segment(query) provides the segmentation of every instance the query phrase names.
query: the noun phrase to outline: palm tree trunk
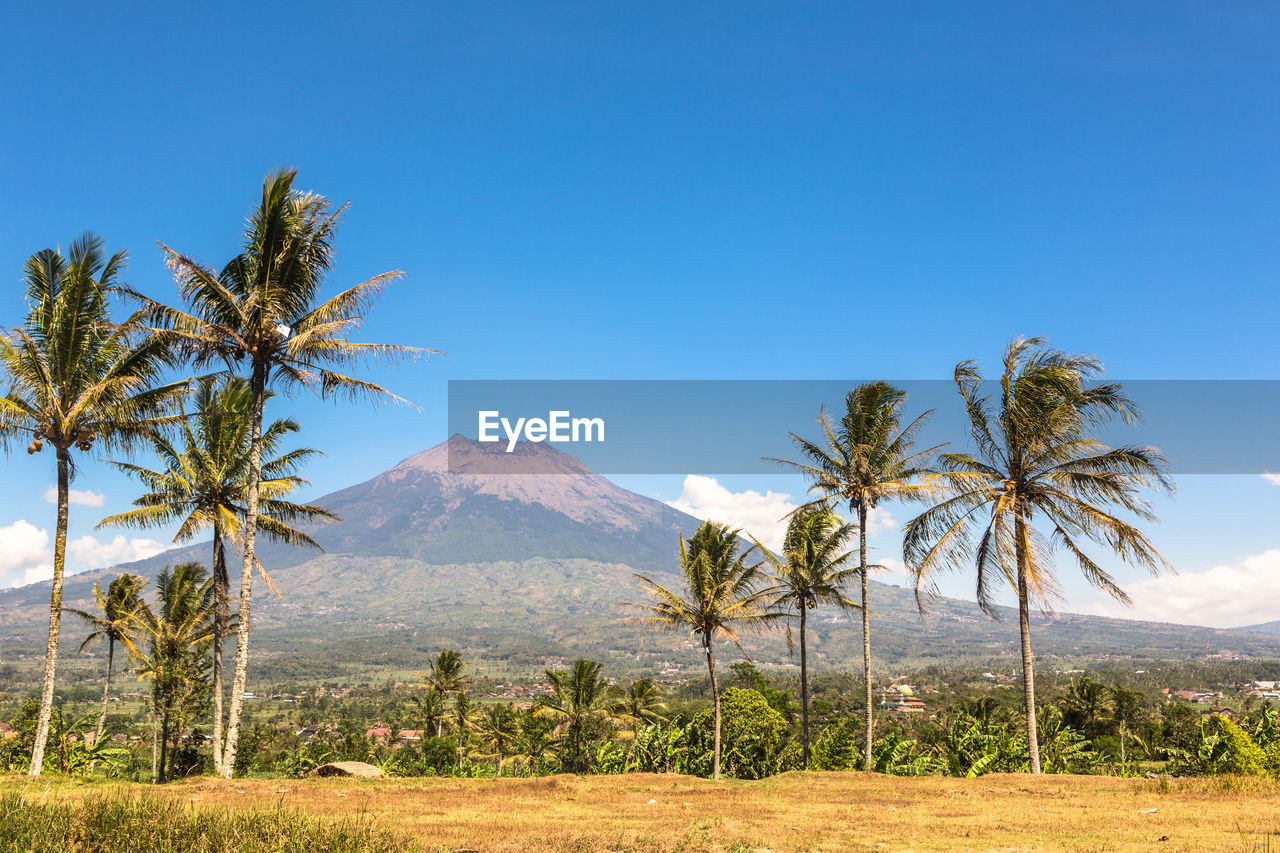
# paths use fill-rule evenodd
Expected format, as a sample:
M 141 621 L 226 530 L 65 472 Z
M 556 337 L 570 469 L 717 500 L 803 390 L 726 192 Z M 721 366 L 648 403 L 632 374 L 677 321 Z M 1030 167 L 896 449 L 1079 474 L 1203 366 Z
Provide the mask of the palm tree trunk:
M 230 701 L 225 748 L 220 772 L 223 777 L 230 778 L 234 770 L 236 752 L 247 673 L 253 571 L 256 566 L 255 547 L 262 450 L 262 426 L 267 370 L 263 364 L 255 364 L 252 379 L 251 439 L 244 533 L 244 557 L 242 567 L 234 676 Z
M 153 687 L 153 724 L 152 753 L 152 768 L 151 775 L 153 784 L 159 783 L 158 756 L 159 719 L 158 698 L 158 690 Z
M 109 694 L 113 665 L 115 637 L 108 634 L 108 657 L 101 710 L 96 730 L 95 745 L 101 740 L 105 726 L 105 720 L 108 710 Z
M 167 706 L 162 717 L 160 737 L 159 770 L 159 774 L 158 779 L 160 783 L 167 781 L 167 764 L 169 733 L 169 711 Z
M 874 734 L 873 695 L 871 668 L 870 618 L 866 528 L 867 510 L 864 503 L 859 503 L 857 509 L 858 515 L 861 593 L 865 703 L 865 728 L 863 769 L 870 773 L 872 766 L 872 751 Z
M 1121 719 L 1119 732 L 1121 765 L 1126 765 L 1125 750 L 1125 722 Z
M 1030 639 L 1028 569 L 1025 537 L 1026 533 L 1026 523 L 1019 509 L 1015 518 L 1015 543 L 1019 607 L 1019 618 L 1027 737 L 1030 773 L 1037 774 L 1041 773 L 1036 716 L 1033 663 Z
M 222 775 L 223 725 L 222 641 L 229 623 L 229 580 L 220 521 L 215 520 L 213 525 L 214 545 L 214 571 L 215 611 L 212 638 L 213 721 L 212 726 L 213 761 L 216 775 Z
M 806 636 L 807 610 L 805 601 L 802 597 L 799 603 L 800 615 L 800 630 L 801 688 L 803 749 L 803 766 L 806 771 L 810 769 L 810 734 L 809 699 L 807 673 L 807 655 Z
M 709 638 L 704 636 L 704 645 L 710 676 L 714 707 L 714 736 L 713 759 L 713 779 L 718 780 L 720 776 L 721 752 L 721 702 L 711 642 Z
M 41 700 L 29 775 L 36 777 L 41 773 L 49 732 L 59 640 L 68 520 L 70 464 L 70 453 L 65 447 L 57 447 L 57 513 L 49 628 L 42 683 Z

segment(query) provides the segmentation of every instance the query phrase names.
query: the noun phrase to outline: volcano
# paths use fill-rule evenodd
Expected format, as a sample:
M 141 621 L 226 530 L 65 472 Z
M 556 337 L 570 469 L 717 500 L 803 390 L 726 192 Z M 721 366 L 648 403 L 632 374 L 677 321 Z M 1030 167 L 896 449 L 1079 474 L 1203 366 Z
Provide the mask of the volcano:
M 364 482 L 313 501 L 337 513 L 343 521 L 310 530 L 325 553 L 269 544 L 259 550 L 277 592 L 260 582 L 255 586 L 253 679 L 258 682 L 366 677 L 426 668 L 426 657 L 443 647 L 461 648 L 484 672 L 526 676 L 580 655 L 605 660 L 616 672 L 700 671 L 699 653 L 685 635 L 651 632 L 625 618 L 637 613 L 625 603 L 644 599 L 635 572 L 675 585 L 679 536 L 691 534 L 700 521 L 658 501 L 627 491 L 546 443 L 521 443 L 518 474 L 494 474 L 485 454 L 505 452 L 499 445 L 484 445 L 456 436 Z M 922 619 L 911 591 L 872 582 L 874 648 L 879 664 L 998 666 L 1018 655 L 1016 620 L 991 621 L 971 602 L 944 598 Z M 1280 658 L 1280 636 L 1068 614 L 1036 617 L 1033 636 L 1040 657 L 1064 659 L 1186 660 L 1214 654 Z M 38 659 L 43 649 L 48 609 L 48 583 L 0 592 L 0 657 Z M 852 670 L 860 664 L 861 634 L 858 618 L 821 610 L 810 622 L 812 650 L 821 664 Z M 208 560 L 209 545 L 203 542 L 135 563 L 67 577 L 64 589 L 67 606 L 89 607 L 93 583 L 125 570 L 153 578 L 166 564 Z M 781 636 L 748 637 L 747 649 L 759 664 L 792 665 Z M 65 621 L 67 650 L 81 639 L 82 626 Z

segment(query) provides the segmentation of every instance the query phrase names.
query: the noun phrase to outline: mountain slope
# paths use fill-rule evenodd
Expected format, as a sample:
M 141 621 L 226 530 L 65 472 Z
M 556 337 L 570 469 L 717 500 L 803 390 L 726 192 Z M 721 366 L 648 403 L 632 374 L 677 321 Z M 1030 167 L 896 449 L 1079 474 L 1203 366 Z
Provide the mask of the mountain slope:
M 1231 630 L 1273 635 L 1280 635 L 1280 620 L 1270 622 L 1236 628 Z
M 635 612 L 622 603 L 643 597 L 633 577 L 639 571 L 673 583 L 678 535 L 691 533 L 699 521 L 662 503 L 626 491 L 546 444 L 522 445 L 518 452 L 532 455 L 520 467 L 539 474 L 503 475 L 477 473 L 478 462 L 495 448 L 455 437 L 367 481 L 316 500 L 345 519 L 313 531 L 326 554 L 268 545 L 260 554 L 281 596 L 258 584 L 255 605 L 255 678 L 350 677 L 376 670 L 422 669 L 424 656 L 444 645 L 459 646 L 496 668 L 528 674 L 552 661 L 581 654 L 606 659 L 614 668 L 696 670 L 700 663 L 696 649 L 684 635 L 651 633 L 624 619 Z M 922 619 L 910 591 L 875 583 L 872 594 L 876 657 L 883 662 L 915 664 L 1000 661 L 1017 655 L 1017 621 L 992 622 L 971 602 L 943 599 Z M 1073 660 L 1091 658 L 1182 659 L 1222 652 L 1280 658 L 1280 636 L 1075 615 L 1036 618 L 1034 643 L 1041 656 Z M 47 619 L 48 584 L 0 592 L 0 656 L 39 655 Z M 846 666 L 858 658 L 862 640 L 856 619 L 821 611 L 811 623 L 814 653 L 824 664 Z M 65 592 L 68 606 L 88 605 L 93 581 L 126 569 L 153 578 L 163 566 L 185 560 L 207 561 L 209 545 L 202 543 L 124 567 L 68 577 Z M 774 636 L 748 638 L 752 658 L 763 663 L 789 663 L 784 642 Z M 68 623 L 69 643 L 79 638 L 79 626 Z

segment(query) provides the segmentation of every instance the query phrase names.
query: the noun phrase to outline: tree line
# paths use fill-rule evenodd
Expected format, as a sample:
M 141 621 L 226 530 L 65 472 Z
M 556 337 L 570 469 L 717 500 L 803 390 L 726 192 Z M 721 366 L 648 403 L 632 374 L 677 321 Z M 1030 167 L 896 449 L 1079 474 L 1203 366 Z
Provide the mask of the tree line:
M 972 571 L 979 605 L 993 618 L 1000 618 L 999 594 L 1007 589 L 1015 596 L 1020 627 L 1025 748 L 1030 773 L 1041 772 L 1030 609 L 1048 607 L 1058 594 L 1055 555 L 1065 554 L 1093 586 L 1126 603 L 1129 596 L 1088 551 L 1097 547 L 1120 560 L 1158 574 L 1170 566 L 1135 523 L 1156 521 L 1144 493 L 1174 491 L 1164 458 L 1150 447 L 1105 445 L 1095 434 L 1113 420 L 1136 423 L 1142 412 L 1119 384 L 1101 381 L 1102 365 L 1094 356 L 1068 354 L 1037 338 L 1018 338 L 1005 349 L 996 393 L 990 395 L 975 362 L 960 362 L 953 379 L 967 417 L 970 452 L 917 448 L 918 434 L 933 411 L 905 420 L 906 393 L 884 382 L 865 383 L 848 392 L 838 420 L 821 411 L 816 441 L 792 433 L 799 460 L 774 460 L 808 476 L 814 499 L 790 514 L 781 554 L 775 554 L 741 531 L 713 521 L 705 522 L 680 548 L 681 587 L 673 589 L 637 574 L 651 601 L 633 603 L 647 614 L 636 619 L 661 627 L 688 631 L 700 639 L 716 698 L 715 777 L 719 775 L 719 712 L 714 645 L 719 638 L 740 645 L 739 632 L 782 622 L 799 628 L 804 767 L 810 752 L 806 641 L 807 611 L 824 604 L 859 610 L 862 622 L 865 711 L 862 767 L 873 767 L 874 708 L 868 575 L 867 528 L 869 513 L 889 500 L 920 503 L 924 509 L 903 527 L 903 560 L 912 576 L 922 612 L 937 593 L 936 576 L 947 571 Z M 862 588 L 857 603 L 846 596 L 846 585 L 856 579 Z M 834 511 L 846 505 L 854 521 L 847 525 Z M 845 549 L 856 532 L 858 550 Z
M 378 689 L 365 687 L 337 699 L 312 688 L 289 695 L 289 704 L 258 703 L 246 718 L 235 775 L 302 776 L 334 761 L 364 761 L 396 776 L 525 777 L 553 774 L 679 773 L 712 777 L 716 758 L 714 710 L 708 678 L 672 687 L 642 677 L 621 683 L 607 678 L 600 663 L 583 659 L 545 673 L 544 693 L 522 703 L 473 697 L 486 680 L 470 677 L 458 652 L 444 649 L 415 682 Z M 800 726 L 797 677 L 768 677 L 746 661 L 730 665 L 722 692 L 721 774 L 752 780 L 791 770 L 871 771 L 895 776 L 945 775 L 965 777 L 1030 769 L 1019 697 L 970 672 L 943 673 L 951 691 L 920 681 L 933 707 L 928 713 L 886 713 L 876 720 L 871 765 L 864 764 L 860 685 L 853 676 L 832 673 L 817 677 L 813 699 L 811 749 Z M 1247 698 L 1232 712 L 1199 713 L 1191 703 L 1172 701 L 1156 692 L 1084 674 L 1057 685 L 1036 709 L 1043 772 L 1070 773 L 1280 776 L 1280 723 L 1275 705 Z M 71 720 L 55 707 L 49 758 L 61 772 L 105 774 L 114 778 L 168 778 L 211 772 L 211 755 L 206 746 L 209 677 L 206 640 L 204 665 L 172 672 L 191 674 L 192 682 L 152 708 L 152 721 L 172 713 L 158 771 L 154 749 L 149 767 L 141 744 L 77 740 L 74 734 L 92 730 L 93 719 Z M 12 721 L 21 737 L 0 741 L 0 772 L 20 768 L 33 738 L 37 704 L 33 698 Z M 110 714 L 107 733 L 137 732 L 142 717 Z M 917 673 L 922 680 L 941 673 Z

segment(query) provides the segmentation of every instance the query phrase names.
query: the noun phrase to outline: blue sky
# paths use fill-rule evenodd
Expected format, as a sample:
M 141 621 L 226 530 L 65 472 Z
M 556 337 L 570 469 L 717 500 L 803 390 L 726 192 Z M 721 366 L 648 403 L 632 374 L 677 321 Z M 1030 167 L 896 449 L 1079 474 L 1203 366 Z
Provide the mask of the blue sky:
M 1269 4 L 811 4 L 779 3 L 451 4 L 289 5 L 115 6 L 67 4 L 6 8 L 0 103 L 0 325 L 17 323 L 23 311 L 19 278 L 26 255 L 90 228 L 132 254 L 128 280 L 158 297 L 173 294 L 155 240 L 218 264 L 235 252 L 238 228 L 266 170 L 283 163 L 301 168 L 300 185 L 352 204 L 339 244 L 335 288 L 395 267 L 408 273 L 375 310 L 366 338 L 434 347 L 447 354 L 375 376 L 422 407 L 368 412 L 307 400 L 280 402 L 305 424 L 304 440 L 330 454 L 311 469 L 314 496 L 360 480 L 445 437 L 445 382 L 451 378 L 943 378 L 962 357 L 993 361 L 1013 334 L 1046 334 L 1063 348 L 1099 353 L 1114 376 L 1137 378 L 1274 378 L 1279 183 L 1279 9 Z M 1243 561 L 1280 547 L 1273 525 L 1280 488 L 1260 477 L 1188 477 L 1154 535 L 1184 573 L 1203 578 L 1150 590 L 1141 615 L 1202 615 L 1215 625 L 1280 617 L 1259 605 L 1203 604 L 1217 565 L 1244 572 L 1248 600 L 1280 593 Z M 17 453 L 6 464 L 0 523 L 14 538 L 0 584 L 20 576 L 53 507 L 35 498 L 52 482 L 51 459 Z M 87 466 L 76 487 L 102 495 L 102 506 L 75 507 L 73 540 L 132 499 L 131 484 Z M 722 478 L 721 487 L 798 494 L 803 485 L 787 478 Z M 675 478 L 622 478 L 625 484 L 672 501 L 687 485 Z M 1097 608 L 1089 591 L 1068 584 L 1074 607 Z M 86 563 L 113 552 L 83 543 Z

